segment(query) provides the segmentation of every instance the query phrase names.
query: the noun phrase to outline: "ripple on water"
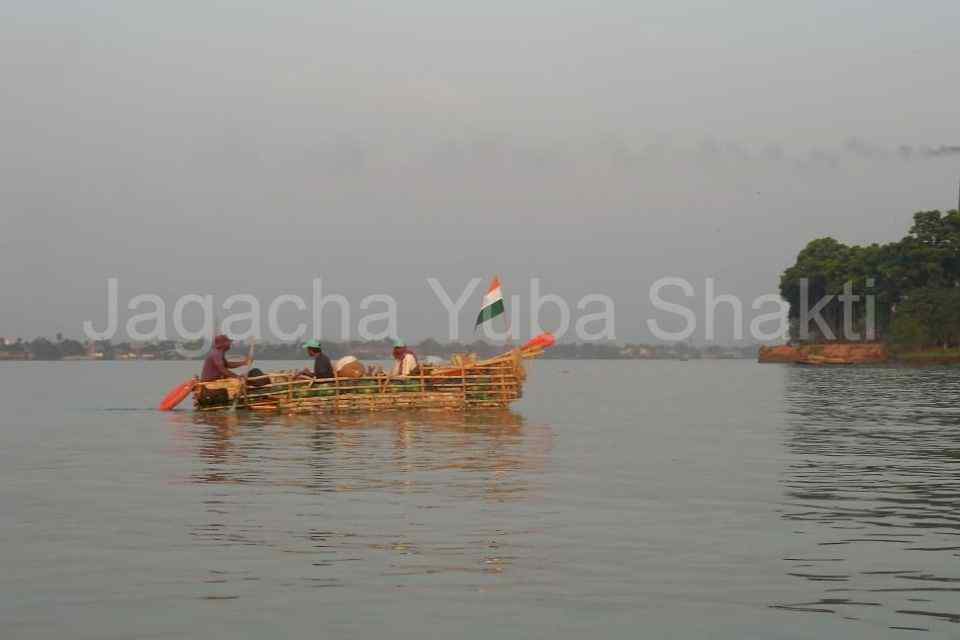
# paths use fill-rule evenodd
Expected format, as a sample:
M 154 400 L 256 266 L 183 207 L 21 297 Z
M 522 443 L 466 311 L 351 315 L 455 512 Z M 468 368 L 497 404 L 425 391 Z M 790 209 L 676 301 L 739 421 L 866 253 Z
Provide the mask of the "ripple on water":
M 784 443 L 793 460 L 782 477 L 785 499 L 781 517 L 792 523 L 804 523 L 790 544 L 793 553 L 785 558 L 787 576 L 810 583 L 812 594 L 820 584 L 824 594 L 846 594 L 845 598 L 828 596 L 797 602 L 774 602 L 771 607 L 799 612 L 848 616 L 886 622 L 890 629 L 925 631 L 933 628 L 911 625 L 906 618 L 926 617 L 930 623 L 960 623 L 960 608 L 954 595 L 960 588 L 948 585 L 960 582 L 960 567 L 957 563 L 960 529 L 960 480 L 956 466 L 960 444 L 960 408 L 956 404 L 960 381 L 951 369 L 845 368 L 789 368 L 784 400 L 788 419 Z M 816 549 L 829 549 L 837 556 L 818 557 Z

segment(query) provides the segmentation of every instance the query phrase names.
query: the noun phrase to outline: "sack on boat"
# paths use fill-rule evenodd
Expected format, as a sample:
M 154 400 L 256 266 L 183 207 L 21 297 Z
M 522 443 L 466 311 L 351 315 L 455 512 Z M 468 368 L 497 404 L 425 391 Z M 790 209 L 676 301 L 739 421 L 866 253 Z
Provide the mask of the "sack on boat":
M 259 388 L 271 384 L 272 380 L 269 375 L 264 374 L 259 368 L 251 368 L 247 374 L 247 388 Z
M 462 367 L 474 365 L 476 362 L 476 354 L 472 353 L 454 353 L 450 360 L 450 364 L 455 367 Z
M 335 374 L 338 378 L 359 378 L 364 376 L 365 369 L 362 363 L 354 356 L 345 356 L 337 361 L 334 368 Z

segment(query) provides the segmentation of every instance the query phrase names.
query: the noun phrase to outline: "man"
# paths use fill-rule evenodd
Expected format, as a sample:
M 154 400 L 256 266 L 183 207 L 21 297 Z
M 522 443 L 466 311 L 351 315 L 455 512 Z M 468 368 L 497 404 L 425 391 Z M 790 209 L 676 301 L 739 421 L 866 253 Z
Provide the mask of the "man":
M 217 335 L 214 339 L 213 348 L 207 356 L 204 361 L 201 377 L 201 381 L 209 381 L 227 378 L 240 378 L 238 374 L 233 373 L 230 369 L 246 366 L 252 363 L 249 358 L 239 361 L 227 361 L 226 354 L 232 346 L 232 340 L 225 335 Z
M 416 370 L 418 366 L 418 362 L 415 355 L 405 344 L 402 340 L 395 340 L 393 351 L 394 365 L 391 372 L 391 376 L 396 377 L 404 377 L 412 375 Z
M 335 377 L 335 373 L 331 362 L 328 356 L 322 352 L 322 348 L 320 343 L 316 338 L 308 341 L 303 345 L 307 352 L 308 356 L 314 359 L 314 367 L 312 372 L 308 369 L 304 369 L 300 374 L 304 376 L 311 376 L 317 379 L 331 379 Z

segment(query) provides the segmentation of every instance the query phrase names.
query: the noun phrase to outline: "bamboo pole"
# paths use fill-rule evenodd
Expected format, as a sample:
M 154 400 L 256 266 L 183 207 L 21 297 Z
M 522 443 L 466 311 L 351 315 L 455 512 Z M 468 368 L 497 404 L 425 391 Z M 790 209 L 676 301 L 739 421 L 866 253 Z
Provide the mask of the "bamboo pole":
M 334 406 L 336 412 L 339 408 L 340 386 L 340 379 L 335 376 L 334 385 Z

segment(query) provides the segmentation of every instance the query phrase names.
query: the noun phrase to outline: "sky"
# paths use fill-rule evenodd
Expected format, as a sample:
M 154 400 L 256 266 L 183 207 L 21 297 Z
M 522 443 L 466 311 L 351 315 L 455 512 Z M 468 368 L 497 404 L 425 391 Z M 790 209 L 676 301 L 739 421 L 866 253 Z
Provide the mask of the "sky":
M 742 297 L 748 322 L 753 298 L 776 291 L 779 275 L 808 240 L 827 235 L 849 243 L 887 242 L 904 236 L 914 210 L 955 208 L 960 167 L 960 38 L 956 37 L 960 6 L 955 0 L 798 2 L 645 0 L 592 2 L 529 0 L 368 2 L 52 1 L 0 2 L 0 336 L 81 335 L 84 319 L 104 325 L 107 277 L 119 278 L 122 321 L 129 298 L 153 292 L 172 305 L 183 294 L 254 294 L 264 305 L 284 292 L 310 297 L 313 278 L 357 306 L 367 294 L 388 294 L 398 301 L 399 334 L 410 340 L 447 335 L 447 313 L 426 280 L 436 277 L 454 298 L 473 277 L 484 279 L 460 315 L 460 337 L 469 337 L 486 280 L 499 273 L 507 296 L 519 294 L 526 328 L 532 277 L 574 306 L 587 294 L 607 295 L 615 302 L 617 342 L 651 339 L 647 319 L 672 320 L 649 303 L 649 286 L 663 276 L 689 279 L 697 294 L 686 302 L 702 317 L 704 278 L 715 278 L 717 291 Z M 732 342 L 732 316 L 720 314 L 716 341 Z M 322 337 L 339 339 L 335 321 Z

